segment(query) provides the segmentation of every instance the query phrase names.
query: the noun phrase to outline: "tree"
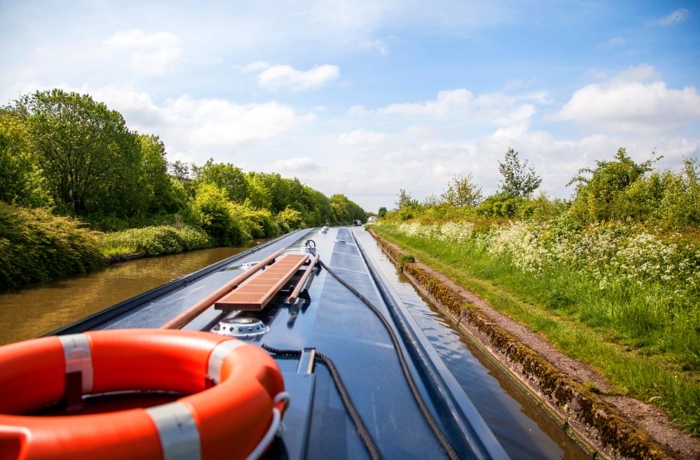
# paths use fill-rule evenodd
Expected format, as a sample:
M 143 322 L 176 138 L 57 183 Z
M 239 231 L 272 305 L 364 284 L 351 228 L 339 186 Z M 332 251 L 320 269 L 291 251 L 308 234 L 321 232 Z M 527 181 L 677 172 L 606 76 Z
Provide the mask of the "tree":
M 385 216 L 387 212 L 388 212 L 386 207 L 380 207 L 378 211 L 378 217 L 381 218 Z
M 34 207 L 50 205 L 50 198 L 45 191 L 45 182 L 37 163 L 36 158 L 33 154 L 30 136 L 25 125 L 20 118 L 8 111 L 0 110 L 0 200 L 9 203 Z
M 246 199 L 248 195 L 248 185 L 245 175 L 241 169 L 229 163 L 215 163 L 211 157 L 201 168 L 193 165 L 192 172 L 197 183 L 208 183 L 216 185 L 226 191 L 230 200 L 237 203 L 243 203 Z
M 271 205 L 272 199 L 270 191 L 266 186 L 263 179 L 260 175 L 250 171 L 246 176 L 248 195 L 245 203 L 251 207 L 257 209 L 266 209 L 271 210 Z
M 612 161 L 596 161 L 596 169 L 584 168 L 579 171 L 579 175 L 573 178 L 567 185 L 576 184 L 576 195 L 572 208 L 574 215 L 585 220 L 606 220 L 611 218 L 640 217 L 634 209 L 630 211 L 629 206 L 625 206 L 625 192 L 652 170 L 653 162 L 660 160 L 653 158 L 639 164 L 635 163 L 627 154 L 625 148 L 619 148 Z M 636 196 L 634 208 L 638 208 L 645 201 Z M 590 174 L 592 177 L 587 177 L 582 174 Z M 647 191 L 644 195 L 650 195 Z
M 514 197 L 527 197 L 539 187 L 541 183 L 541 178 L 535 172 L 532 166 L 527 168 L 527 160 L 521 165 L 518 154 L 510 147 L 502 164 L 499 160 L 499 171 L 504 178 L 500 186 L 500 191 L 509 196 Z
M 399 209 L 407 207 L 411 207 L 418 206 L 418 201 L 411 196 L 411 194 L 404 189 L 400 189 L 399 193 L 397 196 L 397 200 L 395 203 Z
M 190 207 L 197 223 L 206 233 L 216 239 L 219 244 L 239 244 L 245 241 L 241 229 L 233 219 L 234 210 L 233 205 L 228 199 L 225 191 L 213 184 L 205 183 L 201 183 L 196 190 L 195 197 L 191 200 Z
M 136 213 L 143 204 L 139 184 L 141 161 L 141 153 L 137 136 L 127 129 L 124 119 L 119 113 L 108 109 L 105 104 L 95 102 L 90 96 L 54 89 L 23 96 L 10 109 L 24 120 L 31 138 L 33 149 L 53 199 L 61 212 L 81 216 L 93 214 L 126 216 Z
M 332 210 L 332 224 L 348 224 L 356 220 L 365 221 L 365 212 L 359 205 L 348 199 L 348 197 L 342 194 L 335 194 L 330 197 L 330 201 Z
M 189 166 L 179 160 L 176 161 L 168 165 L 168 172 L 171 177 L 176 180 L 182 184 L 188 183 L 191 179 Z
M 472 175 L 468 174 L 467 176 L 457 175 L 451 179 L 448 184 L 448 188 L 441 196 L 442 201 L 449 205 L 454 207 L 475 206 L 481 202 L 482 198 L 482 189 L 474 183 Z
M 147 210 L 149 214 L 153 214 L 161 212 L 174 213 L 180 210 L 185 204 L 175 189 L 171 178 L 168 174 L 168 163 L 165 157 L 166 155 L 164 145 L 160 140 L 158 136 L 152 135 L 139 135 L 142 160 L 142 186 L 145 190 L 146 198 Z

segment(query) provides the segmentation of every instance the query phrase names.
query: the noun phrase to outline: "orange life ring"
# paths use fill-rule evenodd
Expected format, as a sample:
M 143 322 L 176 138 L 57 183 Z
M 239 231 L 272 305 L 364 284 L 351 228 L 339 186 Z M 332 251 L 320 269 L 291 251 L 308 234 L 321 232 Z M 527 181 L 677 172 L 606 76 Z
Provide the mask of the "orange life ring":
M 146 459 L 169 458 L 233 459 L 262 454 L 273 437 L 287 401 L 282 375 L 273 358 L 255 345 L 205 332 L 171 330 L 131 329 L 127 330 L 97 331 L 58 337 L 48 337 L 0 347 L 0 459 Z M 100 414 L 63 416 L 31 416 L 21 415 L 60 401 L 66 391 L 66 374 L 80 371 L 83 394 L 98 394 L 125 391 L 171 391 L 188 395 L 172 403 L 146 409 L 140 408 Z

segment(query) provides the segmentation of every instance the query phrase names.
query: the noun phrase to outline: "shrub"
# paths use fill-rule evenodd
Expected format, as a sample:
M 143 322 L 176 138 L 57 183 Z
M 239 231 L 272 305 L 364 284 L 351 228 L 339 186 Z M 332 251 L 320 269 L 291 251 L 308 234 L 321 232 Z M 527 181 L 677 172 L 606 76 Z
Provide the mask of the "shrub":
M 17 207 L 0 202 L 0 290 L 20 287 L 39 282 L 57 279 L 77 274 L 83 274 L 100 268 L 104 263 L 97 238 L 86 229 L 80 228 L 81 224 L 77 219 L 55 216 L 45 209 L 30 209 Z
M 126 230 L 102 235 L 102 253 L 108 256 L 131 253 L 144 253 L 148 256 L 156 256 L 179 253 L 190 250 L 212 247 L 212 241 L 204 231 L 186 226 L 179 229 L 168 226 L 157 226 Z

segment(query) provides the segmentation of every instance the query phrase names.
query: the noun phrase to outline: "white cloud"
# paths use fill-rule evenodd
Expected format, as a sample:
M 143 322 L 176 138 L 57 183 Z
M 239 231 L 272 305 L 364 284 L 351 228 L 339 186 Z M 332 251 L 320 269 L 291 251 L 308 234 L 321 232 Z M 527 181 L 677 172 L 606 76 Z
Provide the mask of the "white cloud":
M 194 100 L 184 96 L 165 109 L 177 113 L 191 127 L 190 142 L 195 145 L 204 146 L 234 146 L 246 143 L 263 141 L 274 138 L 306 121 L 314 120 L 314 114 L 298 117 L 293 109 L 275 102 L 260 104 L 252 104 L 240 105 L 223 100 Z
M 360 116 L 366 116 L 371 114 L 372 112 L 365 109 L 362 105 L 358 104 L 356 104 L 349 108 L 347 114 L 355 117 Z
M 126 31 L 117 31 L 102 43 L 113 49 L 130 53 L 130 61 L 132 69 L 138 73 L 156 75 L 162 75 L 170 73 L 178 68 L 182 60 L 181 56 L 182 50 L 182 39 L 168 32 L 149 33 L 141 29 L 135 29 Z
M 116 32 L 105 41 L 104 44 L 118 48 L 123 48 L 127 49 L 140 48 L 147 49 L 168 47 L 180 45 L 182 42 L 178 37 L 168 32 L 149 33 L 141 29 L 135 29 L 133 30 Z
M 281 160 L 274 163 L 275 171 L 282 173 L 294 173 L 307 172 L 305 173 L 316 171 L 322 168 L 322 165 L 317 161 L 307 156 L 302 157 L 298 157 Z
M 360 45 L 360 48 L 365 49 L 373 49 L 380 53 L 383 56 L 388 56 L 390 53 L 388 46 L 384 41 L 380 39 L 375 40 L 362 42 Z
M 380 115 L 386 115 L 393 114 L 411 116 L 443 117 L 452 114 L 463 112 L 473 103 L 474 97 L 472 93 L 465 89 L 457 89 L 455 90 L 440 91 L 435 100 L 429 100 L 422 103 L 410 103 L 392 104 L 386 107 L 378 109 L 376 113 Z
M 377 147 L 386 141 L 390 136 L 384 133 L 368 131 L 363 129 L 358 129 L 350 132 L 342 133 L 338 135 L 328 137 L 328 140 L 340 147 L 346 147 L 366 149 Z
M 611 38 L 599 46 L 602 48 L 613 48 L 627 44 L 628 40 L 624 38 L 619 36 L 616 36 Z
M 290 107 L 276 102 L 243 104 L 239 104 L 223 99 L 198 99 L 185 95 L 173 100 L 167 100 L 160 105 L 155 103 L 149 94 L 126 87 L 104 87 L 92 89 L 82 88 L 77 91 L 92 93 L 95 99 L 106 103 L 110 109 L 117 110 L 123 114 L 130 128 L 143 132 L 151 132 L 159 134 L 168 145 L 172 145 L 179 152 L 189 152 L 196 155 L 209 148 L 232 147 L 258 144 L 270 141 L 315 119 L 316 115 L 312 113 L 300 114 Z
M 537 111 L 534 105 L 522 101 L 528 101 L 540 104 L 545 104 L 549 103 L 548 93 L 544 91 L 534 92 L 518 95 L 512 95 L 504 92 L 486 93 L 476 96 L 472 92 L 465 89 L 440 91 L 435 99 L 417 103 L 407 103 L 393 104 L 374 110 L 369 110 L 360 105 L 352 106 L 347 113 L 352 116 L 361 116 L 376 115 L 380 116 L 395 115 L 413 117 L 443 118 L 460 116 L 466 117 L 471 121 L 483 121 L 499 124 L 508 124 L 531 118 Z
M 259 72 L 269 68 L 271 67 L 271 64 L 265 61 L 257 61 L 255 62 L 250 64 L 243 69 L 242 72 L 243 73 Z
M 339 78 L 340 74 L 340 70 L 338 66 L 332 65 L 324 65 L 316 67 L 306 71 L 297 70 L 287 65 L 276 65 L 265 70 L 258 76 L 259 86 L 271 90 L 287 89 L 295 92 L 318 89 L 328 83 Z
M 686 8 L 681 8 L 674 11 L 665 17 L 659 18 L 654 23 L 661 26 L 671 26 L 684 21 L 689 16 L 689 12 Z
M 695 87 L 686 87 L 682 89 L 668 89 L 664 81 L 658 81 L 655 69 L 650 66 L 640 66 L 626 71 L 606 82 L 588 85 L 576 91 L 562 109 L 551 118 L 555 120 L 571 120 L 590 125 L 608 131 L 641 132 L 656 132 L 669 131 L 690 123 L 700 121 L 700 96 Z

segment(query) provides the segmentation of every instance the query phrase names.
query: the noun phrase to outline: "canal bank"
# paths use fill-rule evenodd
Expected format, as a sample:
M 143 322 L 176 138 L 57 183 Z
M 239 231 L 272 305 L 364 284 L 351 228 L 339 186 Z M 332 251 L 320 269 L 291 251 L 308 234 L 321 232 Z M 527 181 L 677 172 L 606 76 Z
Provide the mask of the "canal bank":
M 557 351 L 539 336 L 494 310 L 483 300 L 462 288 L 440 273 L 416 261 L 397 246 L 379 238 L 371 232 L 384 251 L 407 277 L 450 317 L 453 323 L 471 337 L 506 371 L 524 388 L 539 399 L 561 426 L 574 437 L 583 439 L 599 453 L 607 457 L 620 458 L 700 458 L 700 443 L 672 426 L 670 422 L 658 409 L 628 397 L 604 394 L 611 388 L 595 371 Z

